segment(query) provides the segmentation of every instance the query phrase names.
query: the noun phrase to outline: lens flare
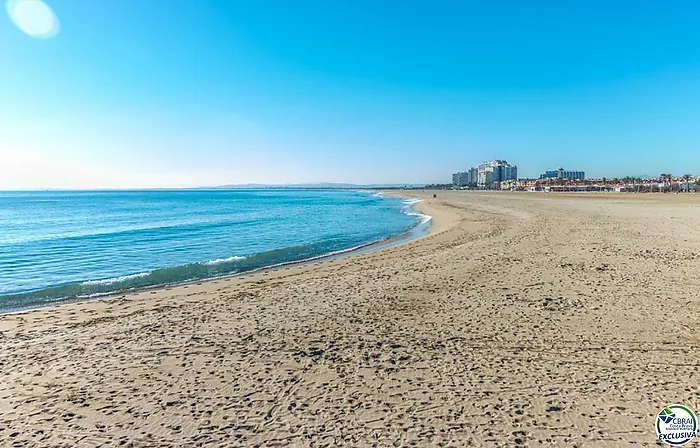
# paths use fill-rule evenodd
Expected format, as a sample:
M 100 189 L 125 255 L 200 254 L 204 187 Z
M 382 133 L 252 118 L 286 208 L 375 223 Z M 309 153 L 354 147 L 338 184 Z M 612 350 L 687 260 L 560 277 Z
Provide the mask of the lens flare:
M 10 17 L 14 24 L 22 31 L 32 37 L 43 39 L 47 39 L 55 36 L 59 31 L 60 27 L 58 19 L 52 9 L 43 0 L 9 0 L 7 3 L 7 10 Z

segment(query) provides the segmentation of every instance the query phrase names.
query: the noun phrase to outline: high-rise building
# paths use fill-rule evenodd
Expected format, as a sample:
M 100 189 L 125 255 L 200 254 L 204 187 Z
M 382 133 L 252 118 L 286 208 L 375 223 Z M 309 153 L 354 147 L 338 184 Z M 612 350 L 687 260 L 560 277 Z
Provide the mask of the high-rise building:
M 508 165 L 504 167 L 504 176 L 503 180 L 517 180 L 518 176 L 517 175 L 517 166 L 512 165 Z
M 555 170 L 548 170 L 544 173 L 539 176 L 540 179 L 550 179 L 554 178 L 559 179 L 576 179 L 581 180 L 585 179 L 585 171 L 579 171 L 565 170 L 562 168 Z
M 481 188 L 498 188 L 498 183 L 509 180 L 517 180 L 517 166 L 509 164 L 506 160 L 494 160 L 490 162 L 485 162 L 471 168 L 467 171 L 453 174 L 453 186 L 460 188 L 466 186 L 477 186 Z
M 453 186 L 458 188 L 467 187 L 472 187 L 477 185 L 478 181 L 478 170 L 475 166 L 466 171 L 454 173 L 452 176 L 452 182 Z
M 494 160 L 493 161 L 479 165 L 479 173 L 491 173 L 488 175 L 480 175 L 478 185 L 484 188 L 489 188 L 498 187 L 498 183 L 508 180 L 517 180 L 517 166 L 509 164 L 506 160 Z
M 492 167 L 488 167 L 478 172 L 477 185 L 481 187 L 488 187 L 494 182 L 494 178 L 493 171 Z
M 460 188 L 469 185 L 469 172 L 457 172 L 452 175 L 452 183 L 454 187 Z

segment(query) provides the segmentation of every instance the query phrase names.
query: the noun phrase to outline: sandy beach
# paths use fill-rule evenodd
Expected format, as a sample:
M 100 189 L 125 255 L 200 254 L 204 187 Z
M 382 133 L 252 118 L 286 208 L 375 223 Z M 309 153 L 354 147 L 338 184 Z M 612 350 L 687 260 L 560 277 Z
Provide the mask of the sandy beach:
M 667 404 L 682 403 L 700 412 L 698 334 L 700 315 L 700 195 L 566 194 L 452 192 L 409 192 L 425 200 L 417 207 L 434 218 L 429 236 L 383 250 L 244 276 L 94 301 L 63 305 L 0 317 L 0 445 L 5 446 L 526 446 L 657 446 L 654 417 Z

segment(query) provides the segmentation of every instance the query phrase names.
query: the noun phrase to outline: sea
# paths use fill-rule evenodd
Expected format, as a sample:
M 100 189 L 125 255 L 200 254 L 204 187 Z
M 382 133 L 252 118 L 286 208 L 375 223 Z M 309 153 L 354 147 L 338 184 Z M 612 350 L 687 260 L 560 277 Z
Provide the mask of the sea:
M 331 255 L 337 255 L 391 239 L 427 225 L 430 218 L 413 210 L 414 200 L 405 200 L 366 191 L 263 189 L 255 190 L 52 191 L 0 192 L 0 313 L 158 286 L 172 285 L 224 276 Z

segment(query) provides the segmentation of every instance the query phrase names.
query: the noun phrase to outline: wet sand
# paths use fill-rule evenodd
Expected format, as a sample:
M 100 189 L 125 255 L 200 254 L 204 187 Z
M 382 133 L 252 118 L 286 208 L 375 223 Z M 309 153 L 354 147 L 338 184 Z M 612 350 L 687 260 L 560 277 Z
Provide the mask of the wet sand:
M 0 317 L 0 446 L 30 446 L 388 446 L 543 445 L 586 446 L 655 445 L 654 417 L 665 404 L 682 403 L 699 412 L 700 238 L 700 195 L 564 194 L 447 192 L 409 193 L 426 199 L 417 207 L 434 218 L 429 236 L 374 252 L 245 276 L 88 302 L 63 305 Z

